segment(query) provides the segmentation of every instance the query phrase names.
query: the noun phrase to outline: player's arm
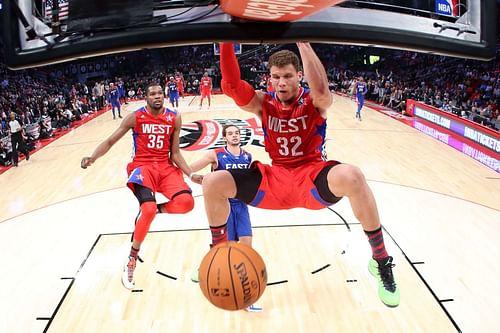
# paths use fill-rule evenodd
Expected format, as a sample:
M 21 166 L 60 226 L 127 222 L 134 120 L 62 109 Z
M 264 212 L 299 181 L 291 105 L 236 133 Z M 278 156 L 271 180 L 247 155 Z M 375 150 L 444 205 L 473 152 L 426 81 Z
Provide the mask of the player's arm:
M 217 164 L 217 159 L 216 154 L 214 150 L 211 150 L 205 154 L 199 159 L 189 165 L 191 166 L 192 172 L 196 172 L 202 169 L 208 165 L 212 165 L 213 168 L 216 168 L 218 163 Z
M 220 43 L 220 64 L 222 77 L 221 86 L 224 93 L 225 94 L 233 99 L 237 105 L 247 112 L 252 112 L 261 118 L 263 100 L 265 94 L 261 91 L 255 91 L 253 87 L 247 82 L 241 79 L 240 69 L 236 57 L 232 43 Z
M 322 114 L 325 113 L 328 108 L 332 104 L 333 98 L 328 86 L 328 81 L 326 72 L 324 67 L 320 60 L 309 43 L 302 43 L 297 43 L 297 44 L 301 57 L 304 68 L 304 72 L 307 77 L 314 106 L 318 108 Z
M 170 153 L 170 157 L 173 162 L 181 169 L 183 173 L 187 175 L 192 181 L 196 183 L 201 184 L 203 176 L 194 174 L 192 169 L 187 163 L 181 153 L 179 141 L 180 134 L 182 123 L 181 116 L 178 112 L 176 119 L 174 130 L 171 141 Z
M 131 113 L 125 117 L 118 128 L 107 138 L 103 142 L 98 145 L 90 157 L 83 157 L 81 161 L 81 168 L 85 169 L 93 164 L 97 159 L 106 154 L 115 143 L 120 139 L 131 129 L 135 127 L 135 113 Z
M 350 89 L 350 91 L 351 95 L 355 95 L 356 93 L 356 87 L 357 81 L 354 80 L 351 85 L 349 89 Z

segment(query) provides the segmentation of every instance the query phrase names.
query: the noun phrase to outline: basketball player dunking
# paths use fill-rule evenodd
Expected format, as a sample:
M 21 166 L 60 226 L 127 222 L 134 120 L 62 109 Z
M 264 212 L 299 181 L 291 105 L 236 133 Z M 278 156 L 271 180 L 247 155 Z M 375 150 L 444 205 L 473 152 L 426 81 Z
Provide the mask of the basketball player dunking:
M 252 161 L 252 155 L 240 147 L 241 141 L 240 129 L 235 125 L 228 124 L 224 126 L 222 130 L 223 137 L 226 142 L 226 146 L 212 150 L 190 165 L 191 169 L 196 172 L 202 169 L 210 164 L 212 171 L 218 170 L 241 169 L 248 169 Z M 237 199 L 230 198 L 230 213 L 227 222 L 227 239 L 231 241 L 238 241 L 251 247 L 252 245 L 252 231 L 250 218 L 247 204 Z M 262 307 L 256 304 L 253 304 L 245 309 L 250 312 L 258 312 L 262 311 Z M 194 282 L 198 282 L 198 270 L 196 270 L 191 278 Z
M 170 102 L 173 108 L 177 111 L 177 110 L 179 106 L 179 93 L 178 84 L 176 80 L 175 80 L 173 76 L 171 76 L 167 82 L 166 85 L 167 94 Z
M 234 100 L 237 105 L 261 118 L 265 137 L 265 148 L 273 162 L 271 166 L 255 161 L 249 169 L 236 169 L 216 171 L 204 176 L 203 189 L 206 211 L 210 226 L 213 245 L 227 240 L 226 223 L 229 212 L 228 198 L 235 198 L 254 206 L 267 209 L 286 209 L 300 207 L 311 209 L 319 209 L 332 205 L 346 195 L 349 199 L 353 212 L 362 225 L 372 249 L 372 257 L 369 262 L 369 270 L 378 282 L 378 294 L 383 303 L 389 306 L 399 306 L 400 294 L 392 273 L 393 259 L 386 251 L 375 199 L 360 169 L 354 166 L 326 159 L 325 144 L 327 109 L 332 105 L 332 96 L 329 90 L 325 69 L 309 43 L 297 43 L 310 89 L 303 89 L 299 84 L 302 78 L 299 59 L 295 53 L 286 50 L 278 51 L 270 56 L 268 64 L 275 92 L 268 93 L 254 90 L 250 84 L 241 80 L 239 66 L 231 43 L 222 43 L 220 49 L 221 85 L 223 92 Z
M 157 213 L 183 214 L 192 210 L 194 206 L 194 201 L 189 187 L 183 179 L 183 173 L 189 176 L 194 182 L 201 183 L 202 176 L 192 174 L 192 170 L 182 156 L 179 146 L 179 135 L 181 128 L 181 116 L 176 112 L 164 107 L 164 95 L 162 87 L 158 84 L 150 84 L 146 89 L 146 101 L 147 105 L 126 116 L 117 129 L 105 140 L 98 146 L 90 157 L 84 157 L 81 162 L 81 167 L 85 169 L 90 166 L 99 158 L 108 152 L 111 147 L 131 129 L 134 141 L 134 152 L 133 161 L 128 164 L 127 171 L 129 177 L 127 185 L 133 192 L 140 204 L 140 214 L 135 226 L 132 246 L 122 274 L 122 282 L 126 289 L 133 289 L 135 285 L 133 277 L 140 247 L 145 238 L 153 219 Z M 161 193 L 170 200 L 166 203 L 156 204 L 155 192 Z

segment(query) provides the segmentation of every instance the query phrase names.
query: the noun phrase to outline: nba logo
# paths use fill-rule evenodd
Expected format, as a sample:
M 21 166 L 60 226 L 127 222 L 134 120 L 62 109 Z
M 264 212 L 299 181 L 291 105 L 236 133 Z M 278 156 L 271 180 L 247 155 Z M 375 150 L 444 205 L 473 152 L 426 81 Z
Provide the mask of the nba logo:
M 458 15 L 458 3 L 457 5 L 458 0 L 436 0 L 436 13 L 442 15 L 452 16 L 457 17 Z

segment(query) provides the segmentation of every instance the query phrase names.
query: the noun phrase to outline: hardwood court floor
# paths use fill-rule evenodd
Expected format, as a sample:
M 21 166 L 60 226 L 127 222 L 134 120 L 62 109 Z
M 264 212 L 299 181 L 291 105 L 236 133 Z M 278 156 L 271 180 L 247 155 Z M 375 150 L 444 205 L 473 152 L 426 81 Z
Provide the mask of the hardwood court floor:
M 364 172 L 377 199 L 389 249 L 396 260 L 395 273 L 402 292 L 401 306 L 395 309 L 386 308 L 377 300 L 375 284 L 366 269 L 369 253 L 367 242 L 345 199 L 332 208 L 350 225 L 351 233 L 335 213 L 327 209 L 317 212 L 303 210 L 275 211 L 250 209 L 255 227 L 255 246 L 267 263 L 270 281 L 290 281 L 268 287 L 260 302 L 266 310 L 260 314 L 220 311 L 205 301 L 197 285 L 189 281 L 190 272 L 199 262 L 209 243 L 209 233 L 206 229 L 202 197 L 197 197 L 195 210 L 183 216 L 159 215 L 153 223 L 152 230 L 160 231 L 148 235 L 143 250 L 146 262 L 138 267 L 137 284 L 144 292 L 129 292 L 122 287 L 119 278 L 138 207 L 134 198 L 125 187 L 125 167 L 131 153 L 131 135 L 126 136 L 104 157 L 86 171 L 78 168 L 81 157 L 89 154 L 118 124 L 108 113 L 82 126 L 37 152 L 32 158 L 0 176 L 0 240 L 5 254 L 1 267 L 0 332 L 60 332 L 160 331 L 191 332 L 223 331 L 260 332 L 439 332 L 494 332 L 497 327 L 497 311 L 500 307 L 498 280 L 500 276 L 500 194 L 499 175 L 472 159 L 441 143 L 380 113 L 365 109 L 363 123 L 354 119 L 354 102 L 337 96 L 329 114 L 327 150 L 330 158 L 358 165 Z M 241 111 L 223 96 L 216 96 L 211 111 L 197 109 L 198 99 L 188 98 L 182 101 L 181 110 L 184 124 L 206 119 L 252 119 L 251 115 Z M 261 147 L 245 146 L 258 160 L 269 161 Z M 199 156 L 200 151 L 184 151 L 185 158 L 191 162 Z M 194 195 L 201 195 L 200 186 L 193 184 Z M 310 272 L 327 264 L 331 266 L 315 274 Z M 125 107 L 130 111 L 142 104 L 137 102 Z M 173 280 L 160 275 L 158 271 L 178 278 Z

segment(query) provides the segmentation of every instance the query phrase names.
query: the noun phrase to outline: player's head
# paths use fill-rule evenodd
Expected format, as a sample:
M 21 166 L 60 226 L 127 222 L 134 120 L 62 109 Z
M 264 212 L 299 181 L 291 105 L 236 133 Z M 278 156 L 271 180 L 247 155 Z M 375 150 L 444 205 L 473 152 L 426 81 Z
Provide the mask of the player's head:
M 363 76 L 359 76 L 358 80 L 361 82 L 364 82 L 364 77 Z
M 15 120 L 16 114 L 15 112 L 11 112 L 10 114 L 10 118 L 11 120 Z
M 233 124 L 223 125 L 222 131 L 223 137 L 227 144 L 228 145 L 234 145 L 239 146 L 241 141 L 240 131 L 238 127 L 239 126 L 237 126 Z
M 291 51 L 287 50 L 282 50 L 272 54 L 269 58 L 268 65 L 270 72 L 271 82 L 276 92 L 278 98 L 282 101 L 288 101 L 294 99 L 298 93 L 302 76 L 300 61 L 297 55 Z
M 169 77 L 170 81 L 174 81 L 174 77 L 172 76 Z
M 204 77 L 208 77 L 208 72 L 204 72 L 204 76 L 203 74 Z
M 146 88 L 146 101 L 148 106 L 152 109 L 158 110 L 162 108 L 163 108 L 164 96 L 164 94 L 163 89 L 161 85 L 157 83 L 150 83 Z

